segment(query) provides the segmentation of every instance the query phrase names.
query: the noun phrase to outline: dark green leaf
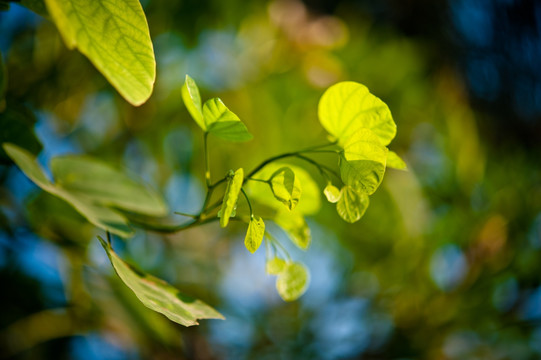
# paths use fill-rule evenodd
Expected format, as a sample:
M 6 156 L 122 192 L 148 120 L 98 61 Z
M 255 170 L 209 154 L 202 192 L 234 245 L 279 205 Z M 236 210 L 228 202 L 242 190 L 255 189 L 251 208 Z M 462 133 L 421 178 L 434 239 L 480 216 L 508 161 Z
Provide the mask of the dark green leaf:
M 49 16 L 44 0 L 21 0 L 20 4 L 33 11 L 39 15 L 46 18 L 49 18 Z
M 120 258 L 102 238 L 99 238 L 116 272 L 121 279 L 134 293 L 141 302 L 147 307 L 164 315 L 171 320 L 179 324 L 186 326 L 198 325 L 197 319 L 225 319 L 220 313 L 200 300 L 183 295 L 175 288 L 162 280 L 134 269 Z
M 34 132 L 34 127 L 36 119 L 33 113 L 24 106 L 8 102 L 4 110 L 0 109 L 0 144 L 8 142 L 16 145 L 23 146 L 31 152 L 34 153 L 39 153 L 43 147 Z M 7 155 L 1 147 L 0 150 L 0 164 L 7 164 L 11 163 L 11 159 Z M 2 101 L 0 98 L 0 108 L 2 105 Z

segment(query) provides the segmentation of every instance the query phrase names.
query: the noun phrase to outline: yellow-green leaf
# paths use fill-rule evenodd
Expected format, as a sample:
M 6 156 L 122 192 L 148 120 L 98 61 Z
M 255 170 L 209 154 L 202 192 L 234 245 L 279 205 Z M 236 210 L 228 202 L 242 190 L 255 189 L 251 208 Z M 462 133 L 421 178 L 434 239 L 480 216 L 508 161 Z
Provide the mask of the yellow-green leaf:
M 202 105 L 199 89 L 198 89 L 197 85 L 193 79 L 186 74 L 185 82 L 182 88 L 181 92 L 184 104 L 194 120 L 203 130 L 203 131 L 207 131 L 207 127 L 203 118 Z
M 255 217 L 250 220 L 248 227 L 247 233 L 245 239 L 245 247 L 253 254 L 260 246 L 262 242 L 264 236 L 265 230 L 265 224 L 261 218 L 262 217 Z
M 405 162 L 393 151 L 389 151 L 387 155 L 387 164 L 386 162 L 387 167 L 389 167 L 400 170 L 407 170 L 407 166 Z
M 294 210 L 305 215 L 311 215 L 317 213 L 321 207 L 321 194 L 320 189 L 317 183 L 305 169 L 301 167 L 289 164 L 281 163 L 270 163 L 254 176 L 256 179 L 267 180 L 279 169 L 285 166 L 291 168 L 300 184 L 302 184 L 302 201 L 299 201 Z M 258 202 L 274 209 L 283 209 L 282 203 L 276 201 L 268 183 L 256 181 L 249 181 L 247 188 L 250 198 Z
M 100 242 L 105 250 L 117 274 L 120 278 L 133 292 L 144 305 L 149 308 L 164 315 L 172 321 L 185 326 L 198 325 L 197 319 L 225 319 L 222 315 L 214 309 L 200 300 L 189 297 L 180 293 L 179 290 L 164 281 L 153 276 L 134 269 L 120 258 L 104 240 L 99 236 Z
M 326 197 L 329 202 L 334 203 L 338 202 L 340 198 L 340 190 L 329 182 L 327 186 L 324 189 L 324 193 Z
M 284 301 L 293 301 L 299 298 L 305 292 L 308 287 L 309 281 L 309 274 L 307 268 L 302 264 L 294 262 L 286 264 L 285 268 L 279 273 L 276 285 L 278 293 Z
M 299 180 L 291 168 L 287 167 L 282 167 L 274 172 L 269 180 L 270 182 L 271 189 L 276 199 L 283 203 L 289 210 L 293 210 L 299 201 L 301 194 L 301 185 Z
M 77 48 L 87 57 L 128 102 L 136 106 L 143 104 L 151 95 L 155 79 L 155 72 L 156 64 L 147 22 L 139 0 L 45 0 L 48 11 L 69 49 Z
M 227 108 L 220 98 L 214 98 L 205 102 L 202 112 L 206 128 L 206 131 L 225 140 L 241 142 L 251 140 L 252 136 L 237 115 Z
M 281 273 L 285 268 L 286 264 L 285 260 L 281 259 L 277 257 L 274 257 L 266 262 L 266 272 L 271 275 L 277 275 Z
M 242 168 L 240 168 L 231 175 L 230 175 L 224 195 L 221 210 L 220 224 L 222 227 L 226 227 L 233 212 L 236 206 L 238 196 L 242 186 L 244 174 Z
M 280 209 L 273 218 L 274 222 L 282 228 L 287 234 L 293 243 L 302 250 L 307 250 L 311 243 L 311 232 L 302 213 L 296 210 L 292 211 L 288 211 Z
M 359 193 L 349 186 L 344 186 L 341 190 L 341 195 L 336 208 L 339 215 L 346 221 L 350 223 L 353 223 L 359 220 L 364 214 L 369 205 L 369 198 L 367 194 Z
M 389 109 L 385 103 L 369 92 L 368 88 L 361 84 L 349 81 L 347 82 L 341 82 L 330 87 L 323 95 L 320 100 L 318 108 L 319 119 L 323 127 L 331 134 L 338 139 L 341 145 L 360 128 L 367 128 L 373 131 L 378 137 L 382 145 L 388 145 L 396 134 L 396 127 Z

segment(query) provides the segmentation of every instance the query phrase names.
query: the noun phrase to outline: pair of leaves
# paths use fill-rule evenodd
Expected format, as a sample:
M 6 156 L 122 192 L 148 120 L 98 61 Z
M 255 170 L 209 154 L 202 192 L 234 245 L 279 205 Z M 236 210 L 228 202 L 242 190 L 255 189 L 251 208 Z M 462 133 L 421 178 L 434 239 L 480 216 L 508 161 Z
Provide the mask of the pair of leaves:
M 122 237 L 129 237 L 133 233 L 125 216 L 114 208 L 149 216 L 165 216 L 168 210 L 162 197 L 154 191 L 108 165 L 90 157 L 69 155 L 53 158 L 51 162 L 51 171 L 56 182 L 55 185 L 51 182 L 36 161 L 35 157 L 27 151 L 12 144 L 3 144 L 4 150 L 22 171 L 27 176 L 42 189 L 66 201 L 91 223 L 98 227 Z
M 277 275 L 276 287 L 279 294 L 284 301 L 293 301 L 299 298 L 307 290 L 309 283 L 309 273 L 307 269 L 302 263 L 286 261 L 276 257 L 275 258 L 268 260 L 266 264 L 266 270 L 268 274 Z
M 340 190 L 330 183 L 329 183 L 324 190 L 327 200 L 332 203 L 337 203 L 336 208 L 339 215 L 346 221 L 350 223 L 353 223 L 361 219 L 368 207 L 369 203 L 369 196 L 364 193 L 360 193 L 350 186 L 346 185 Z
M 147 307 L 164 315 L 171 320 L 182 325 L 187 326 L 198 325 L 197 319 L 225 319 L 222 315 L 214 309 L 200 300 L 183 295 L 175 288 L 162 280 L 135 269 L 121 259 L 113 250 L 108 243 L 99 236 L 99 240 L 106 252 L 114 269 L 123 282 L 130 288 L 141 302 Z
M 48 14 L 55 24 L 68 48 L 72 49 L 76 48 L 89 59 L 127 101 L 136 106 L 143 104 L 150 96 L 153 90 L 156 72 L 156 65 L 153 48 L 145 15 L 139 0 L 44 0 L 45 4 L 41 1 L 33 0 L 23 0 L 22 4 L 42 15 Z
M 182 89 L 182 96 L 184 103 L 195 122 L 200 126 L 202 130 L 225 140 L 238 142 L 251 140 L 252 136 L 237 115 L 230 111 L 219 98 L 213 98 L 208 100 L 202 105 L 199 89 L 194 80 L 186 74 L 186 79 Z

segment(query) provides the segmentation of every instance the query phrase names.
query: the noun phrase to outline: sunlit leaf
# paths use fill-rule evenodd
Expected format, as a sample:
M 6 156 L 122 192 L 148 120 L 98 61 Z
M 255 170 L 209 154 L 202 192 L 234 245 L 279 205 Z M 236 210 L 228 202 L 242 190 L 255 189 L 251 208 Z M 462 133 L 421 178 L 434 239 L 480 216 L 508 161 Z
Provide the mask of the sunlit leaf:
M 255 178 L 267 180 L 279 169 L 285 166 L 291 168 L 302 187 L 302 200 L 300 200 L 294 210 L 302 214 L 309 215 L 317 213 L 321 207 L 321 194 L 319 186 L 307 171 L 303 168 L 298 166 L 276 162 L 277 163 L 271 163 L 264 167 L 261 171 L 254 175 Z M 247 189 L 251 198 L 259 203 L 275 209 L 283 209 L 282 202 L 277 202 L 268 183 L 263 182 L 249 181 Z
M 274 172 L 269 180 L 270 182 L 271 189 L 275 198 L 286 206 L 289 210 L 293 210 L 296 206 L 300 199 L 301 193 L 301 185 L 299 180 L 291 168 L 287 167 L 282 167 Z
M 389 151 L 387 155 L 387 160 L 386 164 L 388 168 L 389 167 L 396 169 L 403 170 L 407 170 L 407 166 L 405 162 L 393 151 Z
M 273 219 L 275 223 L 281 227 L 296 246 L 303 250 L 307 250 L 311 243 L 311 232 L 302 213 L 296 210 L 292 211 L 292 212 L 280 209 L 275 215 Z
M 331 183 L 327 183 L 329 184 L 324 188 L 324 193 L 326 197 L 329 202 L 334 203 L 338 202 L 340 197 L 340 190 Z
M 318 113 L 321 124 L 328 132 L 338 139 L 340 144 L 344 144 L 346 140 L 360 128 L 367 128 L 373 131 L 378 137 L 382 145 L 388 145 L 396 135 L 396 126 L 392 118 L 390 111 L 385 103 L 369 92 L 368 88 L 361 84 L 349 81 L 347 82 L 341 82 L 332 86 L 324 93 L 319 102 Z
M 205 131 L 207 131 L 207 127 L 204 120 L 203 116 L 202 107 L 202 103 L 199 90 L 194 80 L 186 74 L 185 82 L 183 86 L 181 91 L 183 100 L 186 107 L 192 117 L 199 126 Z
M 378 142 L 378 138 L 369 129 L 361 129 L 352 135 L 344 145 L 344 152 L 340 159 L 340 172 L 342 180 L 345 184 L 350 186 L 355 190 L 369 195 L 375 192 L 379 186 L 383 178 L 385 172 L 387 155 L 388 150 Z
M 266 272 L 271 275 L 277 275 L 281 273 L 285 268 L 286 264 L 285 260 L 275 257 L 266 262 Z
M 261 218 L 262 217 L 255 217 L 250 220 L 247 232 L 245 239 L 245 246 L 252 254 L 258 249 L 262 242 L 265 232 L 265 224 Z
M 122 260 L 101 237 L 99 239 L 107 254 L 116 272 L 121 279 L 134 293 L 141 302 L 147 307 L 164 315 L 171 320 L 179 324 L 186 326 L 198 325 L 197 319 L 225 319 L 220 313 L 200 300 L 189 297 L 182 294 L 175 288 L 162 280 L 140 271 L 133 268 Z
M 122 237 L 130 237 L 133 233 L 129 226 L 126 218 L 118 212 L 96 203 L 93 203 L 91 199 L 83 194 L 72 194 L 67 190 L 54 185 L 47 177 L 37 162 L 34 156 L 27 151 L 12 144 L 3 144 L 4 149 L 10 157 L 23 172 L 27 176 L 42 189 L 62 199 L 71 205 L 83 216 L 91 223 L 98 227 Z
M 244 174 L 242 168 L 240 168 L 236 171 L 230 175 L 224 195 L 221 210 L 220 224 L 223 228 L 227 226 L 230 218 L 236 206 L 238 196 L 242 186 Z
M 98 160 L 85 156 L 68 155 L 53 158 L 51 162 L 51 170 L 57 186 L 62 188 L 79 197 L 85 196 L 94 202 L 149 216 L 165 216 L 168 210 L 163 199 L 159 194 L 125 174 Z
M 369 205 L 369 198 L 367 194 L 359 193 L 349 186 L 344 186 L 341 190 L 340 198 L 337 204 L 336 208 L 339 215 L 346 221 L 350 223 L 353 223 L 359 220 L 364 214 Z
M 145 102 L 151 95 L 155 79 L 155 70 L 156 64 L 147 22 L 139 0 L 45 0 L 48 11 L 69 49 L 77 48 L 87 57 L 128 102 L 137 106 Z
M 205 102 L 203 106 L 203 116 L 206 128 L 209 133 L 228 141 L 238 141 L 238 142 L 251 140 L 252 136 L 248 131 L 246 127 L 238 117 L 238 116 L 228 109 L 222 101 L 218 98 L 214 98 Z
M 309 274 L 307 268 L 302 264 L 294 262 L 287 263 L 283 270 L 279 273 L 276 285 L 278 293 L 284 301 L 293 301 L 299 298 L 305 292 L 308 287 L 309 281 Z

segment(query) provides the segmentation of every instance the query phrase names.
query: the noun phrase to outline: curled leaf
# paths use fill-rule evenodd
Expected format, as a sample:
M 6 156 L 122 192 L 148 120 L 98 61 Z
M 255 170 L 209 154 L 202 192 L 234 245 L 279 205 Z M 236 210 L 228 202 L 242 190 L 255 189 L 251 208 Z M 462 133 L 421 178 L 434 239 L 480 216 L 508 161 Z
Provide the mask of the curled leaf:
M 229 178 L 225 192 L 220 213 L 220 223 L 221 227 L 225 227 L 228 225 L 229 219 L 232 215 L 236 207 L 238 196 L 242 186 L 244 174 L 242 168 L 240 168 L 232 174 Z
M 287 167 L 282 167 L 274 172 L 269 180 L 270 182 L 271 189 L 276 199 L 283 203 L 290 211 L 294 209 L 298 203 L 301 195 L 301 187 L 300 182 L 291 168 Z

